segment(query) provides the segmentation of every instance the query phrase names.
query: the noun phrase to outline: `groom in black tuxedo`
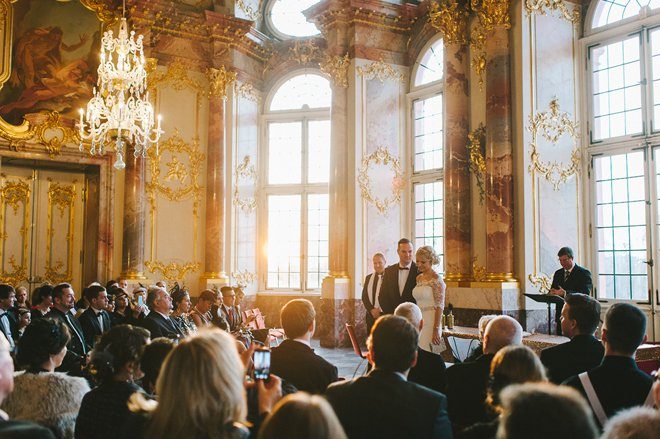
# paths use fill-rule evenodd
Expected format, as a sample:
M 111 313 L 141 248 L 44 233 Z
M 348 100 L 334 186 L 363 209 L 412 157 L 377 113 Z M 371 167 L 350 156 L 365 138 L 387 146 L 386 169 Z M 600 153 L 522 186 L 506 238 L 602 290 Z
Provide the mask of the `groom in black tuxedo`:
M 397 253 L 399 257 L 399 262 L 386 268 L 384 272 L 383 280 L 379 295 L 379 302 L 383 314 L 393 314 L 396 307 L 400 304 L 406 302 L 417 303 L 412 295 L 412 291 L 416 284 L 416 278 L 418 274 L 417 267 L 413 260 L 413 254 L 414 250 L 412 242 L 406 238 L 398 240 Z

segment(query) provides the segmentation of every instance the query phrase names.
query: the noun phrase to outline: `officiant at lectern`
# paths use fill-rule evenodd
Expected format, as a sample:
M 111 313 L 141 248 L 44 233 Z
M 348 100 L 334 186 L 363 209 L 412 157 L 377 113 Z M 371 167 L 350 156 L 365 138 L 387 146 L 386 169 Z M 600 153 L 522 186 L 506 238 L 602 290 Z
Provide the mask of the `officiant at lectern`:
M 562 267 L 554 273 L 551 288 L 549 293 L 563 297 L 571 293 L 581 293 L 587 295 L 591 295 L 592 289 L 592 283 L 591 272 L 585 268 L 581 267 L 574 262 L 573 250 L 569 247 L 562 247 L 558 253 L 559 261 Z M 555 318 L 557 330 L 557 335 L 562 335 L 560 318 L 563 305 L 557 305 Z

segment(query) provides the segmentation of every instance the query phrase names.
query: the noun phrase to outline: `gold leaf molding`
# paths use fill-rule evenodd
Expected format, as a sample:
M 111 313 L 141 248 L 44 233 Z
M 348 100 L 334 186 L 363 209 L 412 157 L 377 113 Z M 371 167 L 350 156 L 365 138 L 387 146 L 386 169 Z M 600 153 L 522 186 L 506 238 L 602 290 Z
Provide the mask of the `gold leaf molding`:
M 392 205 L 399 203 L 401 198 L 401 192 L 404 184 L 402 172 L 399 159 L 395 157 L 384 147 L 378 147 L 373 153 L 363 156 L 361 167 L 358 174 L 358 182 L 360 186 L 362 197 L 366 202 L 374 205 L 380 214 L 386 213 Z M 383 199 L 379 198 L 374 194 L 369 175 L 369 171 L 372 169 L 373 165 L 389 166 L 394 174 L 392 181 L 392 187 L 391 194 L 387 197 Z
M 368 80 L 377 79 L 382 84 L 387 79 L 401 82 L 405 81 L 405 75 L 395 70 L 391 65 L 387 64 L 381 59 L 379 61 L 373 62 L 366 66 L 360 66 L 356 68 L 357 74 Z
M 0 190 L 0 261 L 4 260 L 2 254 L 5 248 L 5 240 L 7 239 L 6 220 L 6 210 L 7 206 L 11 207 L 16 216 L 21 203 L 24 209 L 23 216 L 23 222 L 20 231 L 23 247 L 22 246 L 21 265 L 17 264 L 14 255 L 9 256 L 8 263 L 12 272 L 0 272 L 0 282 L 16 285 L 20 282 L 27 279 L 27 272 L 29 252 L 28 251 L 28 233 L 30 229 L 30 205 L 31 187 L 26 181 L 20 180 L 14 181 L 6 181 L 2 186 Z
M 244 287 L 252 283 L 257 280 L 257 275 L 251 272 L 246 269 L 241 271 L 231 272 L 231 276 L 237 283 L 239 285 Z
M 244 12 L 249 20 L 253 21 L 257 21 L 261 16 L 261 1 L 258 2 L 256 9 L 251 6 L 246 4 L 244 0 L 236 0 L 236 5 L 240 10 Z
M 158 60 L 154 58 L 148 58 L 146 68 L 148 75 L 148 90 L 154 90 L 163 85 L 167 85 L 178 91 L 188 88 L 199 93 L 205 93 L 206 91 L 202 84 L 189 76 L 190 66 L 177 58 L 172 61 L 166 68 L 164 72 L 158 73 L 156 68 Z
M 306 64 L 310 62 L 319 57 L 320 53 L 319 47 L 315 44 L 314 40 L 309 39 L 304 41 L 296 40 L 293 46 L 289 48 L 290 55 L 289 59 L 297 62 L 300 64 Z
M 478 128 L 472 131 L 468 135 L 468 141 L 467 146 L 469 157 L 468 165 L 470 172 L 474 174 L 480 194 L 480 203 L 483 204 L 485 200 L 485 181 L 486 167 L 484 154 L 485 144 L 486 127 L 481 123 Z
M 209 83 L 209 95 L 213 97 L 219 97 L 226 99 L 229 86 L 235 83 L 237 79 L 237 73 L 233 71 L 227 71 L 223 65 L 219 68 L 209 68 L 207 71 L 207 76 Z
M 145 261 L 145 265 L 153 274 L 157 271 L 161 272 L 163 277 L 170 282 L 177 281 L 182 281 L 189 272 L 194 272 L 200 270 L 201 266 L 200 262 L 189 262 L 181 264 L 175 262 L 167 263 L 155 260 Z
M 529 274 L 528 279 L 532 285 L 538 288 L 541 293 L 546 293 L 550 290 L 552 282 L 548 276 L 542 275 Z
M 511 28 L 510 15 L 509 16 L 510 0 L 470 0 L 470 7 L 477 17 L 477 24 L 474 28 L 469 42 L 474 53 L 472 60 L 472 65 L 478 77 L 479 88 L 483 88 L 484 75 L 487 65 L 485 46 L 486 40 L 491 32 L 499 28 L 507 30 Z
M 319 65 L 321 71 L 330 77 L 335 85 L 344 88 L 348 88 L 348 69 L 350 62 L 348 53 L 343 56 L 337 55 L 333 56 L 327 55 L 323 61 Z
M 233 204 L 247 214 L 253 212 L 257 206 L 257 202 L 255 197 L 249 197 L 241 198 L 239 191 L 239 184 L 242 179 L 251 182 L 255 187 L 257 182 L 257 172 L 254 165 L 251 162 L 250 156 L 246 155 L 241 162 L 236 168 L 234 172 L 234 181 Z
M 547 14 L 546 9 L 554 12 L 558 12 L 559 17 L 576 25 L 580 23 L 580 8 L 576 6 L 570 11 L 564 0 L 525 0 L 525 9 L 528 15 L 536 14 L 543 15 Z
M 76 187 L 74 183 L 70 185 L 50 182 L 48 192 L 47 228 L 46 245 L 46 263 L 44 275 L 46 280 L 54 284 L 65 282 L 71 282 L 73 277 L 73 262 L 75 211 Z M 67 252 L 67 262 L 66 271 L 62 272 L 64 265 L 62 261 L 58 260 L 53 263 L 51 250 L 53 237 L 56 232 L 53 227 L 53 212 L 57 207 L 61 219 L 64 215 L 64 211 L 68 209 L 69 214 L 68 219 L 67 241 L 68 245 Z
M 457 0 L 448 0 L 441 3 L 432 2 L 429 11 L 429 21 L 431 25 L 442 33 L 445 44 L 457 44 L 464 45 L 468 43 L 467 32 L 467 27 L 469 16 L 469 12 L 466 6 L 465 2 L 460 2 Z

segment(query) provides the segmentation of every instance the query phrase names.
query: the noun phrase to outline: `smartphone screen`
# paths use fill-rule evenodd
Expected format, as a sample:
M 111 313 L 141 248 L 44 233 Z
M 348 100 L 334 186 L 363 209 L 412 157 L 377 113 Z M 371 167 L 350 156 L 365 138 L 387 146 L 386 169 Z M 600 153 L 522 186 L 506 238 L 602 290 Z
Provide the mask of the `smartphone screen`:
M 253 352 L 254 376 L 254 380 L 266 380 L 269 378 L 270 362 L 270 356 L 271 352 L 267 349 L 258 349 Z
M 137 300 L 138 306 L 143 306 L 143 297 L 142 295 L 138 295 Z

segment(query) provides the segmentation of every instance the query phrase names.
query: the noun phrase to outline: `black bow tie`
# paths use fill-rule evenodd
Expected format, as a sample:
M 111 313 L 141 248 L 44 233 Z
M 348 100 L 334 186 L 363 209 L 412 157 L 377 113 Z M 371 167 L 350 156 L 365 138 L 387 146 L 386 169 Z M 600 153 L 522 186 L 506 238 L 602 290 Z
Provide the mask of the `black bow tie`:
M 399 266 L 399 270 L 408 270 L 411 268 L 407 267 L 403 267 Z

